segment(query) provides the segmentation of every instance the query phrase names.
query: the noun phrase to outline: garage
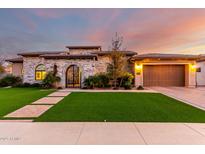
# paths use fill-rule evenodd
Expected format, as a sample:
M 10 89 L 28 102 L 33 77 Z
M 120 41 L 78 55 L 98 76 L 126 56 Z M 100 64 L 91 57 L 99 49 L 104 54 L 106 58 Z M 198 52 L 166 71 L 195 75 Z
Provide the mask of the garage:
M 143 85 L 146 86 L 179 86 L 177 87 L 185 86 L 185 65 L 143 65 Z

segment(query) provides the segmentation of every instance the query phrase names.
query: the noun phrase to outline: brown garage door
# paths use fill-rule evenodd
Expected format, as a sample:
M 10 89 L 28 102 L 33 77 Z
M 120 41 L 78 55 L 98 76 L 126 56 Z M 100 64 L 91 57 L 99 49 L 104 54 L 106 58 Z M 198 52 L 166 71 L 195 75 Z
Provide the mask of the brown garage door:
M 185 66 L 183 65 L 144 65 L 143 68 L 143 80 L 144 86 L 184 86 L 185 84 Z

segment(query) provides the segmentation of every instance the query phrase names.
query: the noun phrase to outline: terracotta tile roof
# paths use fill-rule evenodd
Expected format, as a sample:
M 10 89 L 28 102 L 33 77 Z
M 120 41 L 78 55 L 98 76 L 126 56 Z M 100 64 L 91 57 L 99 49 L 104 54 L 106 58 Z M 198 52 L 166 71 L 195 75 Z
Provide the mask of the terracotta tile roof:
M 6 61 L 14 63 L 23 63 L 23 57 L 16 57 L 18 58 L 7 59 Z
M 131 58 L 132 61 L 135 60 L 151 59 L 162 59 L 166 60 L 167 58 L 167 60 L 174 59 L 187 59 L 192 60 L 196 60 L 200 57 L 198 55 L 194 55 L 178 54 L 167 54 L 153 53 L 149 53 L 151 54 L 146 54 L 136 55 Z

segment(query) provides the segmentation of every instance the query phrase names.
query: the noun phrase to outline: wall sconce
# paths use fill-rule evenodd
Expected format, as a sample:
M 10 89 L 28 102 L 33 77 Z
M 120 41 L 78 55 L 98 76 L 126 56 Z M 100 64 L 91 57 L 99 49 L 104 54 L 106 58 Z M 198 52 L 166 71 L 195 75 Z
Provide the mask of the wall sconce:
M 137 75 L 140 75 L 142 70 L 142 64 L 136 64 L 135 66 L 135 70 Z
M 197 67 L 196 66 L 195 64 L 192 64 L 190 65 L 191 71 L 196 72 Z

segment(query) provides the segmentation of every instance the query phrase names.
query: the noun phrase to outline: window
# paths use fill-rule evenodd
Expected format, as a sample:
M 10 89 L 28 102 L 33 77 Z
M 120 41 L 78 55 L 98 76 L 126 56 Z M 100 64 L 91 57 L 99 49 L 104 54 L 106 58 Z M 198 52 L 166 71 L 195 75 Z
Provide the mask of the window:
M 41 64 L 37 66 L 35 70 L 35 80 L 39 80 L 40 81 L 44 79 L 46 75 L 46 71 L 44 70 L 46 70 L 44 65 L 42 64 Z

